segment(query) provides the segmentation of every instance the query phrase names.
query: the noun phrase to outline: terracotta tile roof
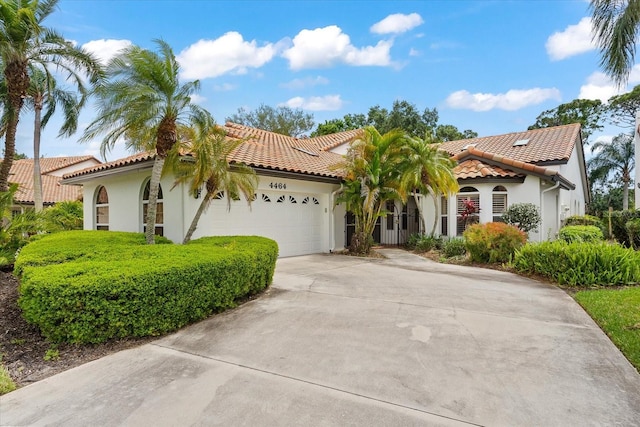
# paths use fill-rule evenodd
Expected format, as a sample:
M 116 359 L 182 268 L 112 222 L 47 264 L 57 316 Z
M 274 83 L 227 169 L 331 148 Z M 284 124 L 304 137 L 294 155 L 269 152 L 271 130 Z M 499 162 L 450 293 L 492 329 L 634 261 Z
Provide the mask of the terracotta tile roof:
M 492 153 L 528 163 L 565 162 L 569 159 L 576 143 L 580 140 L 580 124 L 570 124 L 566 125 L 486 137 L 447 142 L 440 144 L 440 148 L 452 155 L 460 153 L 465 146 L 474 145 L 479 150 Z M 518 140 L 528 140 L 527 144 L 520 146 L 512 146 Z
M 452 158 L 460 163 L 456 168 L 467 162 L 476 160 L 478 162 L 476 172 L 471 169 L 467 169 L 467 172 L 479 174 L 492 172 L 482 169 L 480 165 L 486 163 L 490 164 L 493 168 L 497 168 L 502 171 L 520 174 L 531 174 L 545 178 L 552 181 L 559 181 L 564 188 L 570 189 L 574 189 L 576 186 L 556 171 L 551 169 L 524 162 L 507 157 L 480 150 L 475 147 L 470 147 L 456 154 Z M 468 163 L 467 167 L 472 167 Z
M 327 151 L 332 149 L 347 142 L 351 141 L 357 137 L 362 133 L 362 129 L 354 129 L 356 130 L 351 130 L 328 135 L 320 136 L 308 139 L 316 145 L 321 149 Z
M 458 179 L 487 178 L 519 178 L 524 177 L 524 174 L 520 174 L 497 166 L 487 164 L 475 159 L 468 160 L 465 160 L 459 163 L 453 170 L 455 177 Z
M 232 123 L 227 123 L 223 126 L 228 138 L 239 139 L 247 139 L 229 157 L 229 163 L 244 163 L 252 167 L 334 178 L 339 178 L 339 174 L 335 171 L 330 170 L 330 166 L 342 160 L 341 155 L 327 151 L 329 148 L 349 141 L 357 135 L 357 131 L 349 131 L 331 136 L 312 138 L 296 138 Z M 73 178 L 150 160 L 155 156 L 151 153 L 140 153 L 135 155 L 64 175 L 65 179 Z
M 46 205 L 68 200 L 78 200 L 82 198 L 82 187 L 73 185 L 60 185 L 60 176 L 48 175 L 48 173 L 88 160 L 97 160 L 92 156 L 77 156 L 73 157 L 40 158 L 42 174 L 43 201 Z M 30 204 L 34 203 L 33 178 L 33 159 L 22 159 L 13 161 L 9 177 L 9 182 L 20 185 L 15 197 L 16 202 Z

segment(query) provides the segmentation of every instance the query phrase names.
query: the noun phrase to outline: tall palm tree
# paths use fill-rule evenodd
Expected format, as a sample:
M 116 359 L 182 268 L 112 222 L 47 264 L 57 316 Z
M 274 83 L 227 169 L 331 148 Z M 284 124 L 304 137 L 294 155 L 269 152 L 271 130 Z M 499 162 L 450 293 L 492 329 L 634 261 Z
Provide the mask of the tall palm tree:
M 438 149 L 438 144 L 433 143 L 433 138 L 428 132 L 424 138 L 413 137 L 407 140 L 407 154 L 404 160 L 402 169 L 404 173 L 404 186 L 412 188 L 418 209 L 422 230 L 426 230 L 425 221 L 417 197 L 417 193 L 430 194 L 434 202 L 435 209 L 434 222 L 431 232 L 433 236 L 438 222 L 438 195 L 454 193 L 458 191 L 458 184 L 453 172 L 456 162 L 445 152 Z
M 626 134 L 621 134 L 613 138 L 611 143 L 599 141 L 592 145 L 591 151 L 598 153 L 588 161 L 588 166 L 592 180 L 606 182 L 612 174 L 623 183 L 623 209 L 628 210 L 629 189 L 629 185 L 632 179 L 632 173 L 635 167 L 634 144 L 633 137 Z
M 257 176 L 253 169 L 243 164 L 234 163 L 231 167 L 228 162 L 228 157 L 244 140 L 226 138 L 225 132 L 219 127 L 201 129 L 197 127 L 181 128 L 179 132 L 180 141 L 177 149 L 172 149 L 166 161 L 176 176 L 176 183 L 188 183 L 191 194 L 202 199 L 188 230 L 183 240 L 183 244 L 189 243 L 202 215 L 207 209 L 212 201 L 220 194 L 226 195 L 228 210 L 231 206 L 231 200 L 236 199 L 242 194 L 250 206 L 259 182 Z M 205 189 L 204 195 L 200 195 L 203 185 Z
M 126 147 L 136 151 L 155 151 L 155 156 L 150 183 L 150 190 L 146 221 L 146 242 L 153 245 L 159 183 L 166 158 L 178 140 L 178 125 L 195 126 L 203 129 L 213 127 L 213 119 L 207 111 L 192 102 L 192 96 L 196 94 L 200 87 L 199 80 L 181 84 L 178 78 L 180 67 L 170 46 L 162 40 L 155 40 L 159 52 L 155 52 L 135 46 L 128 47 L 110 61 L 106 68 L 107 80 L 96 87 L 98 116 L 86 129 L 81 140 L 88 141 L 99 136 L 103 136 L 101 147 L 103 157 L 120 139 L 125 139 Z
M 83 77 L 78 73 L 87 74 L 93 84 L 101 78 L 101 68 L 97 60 L 82 48 L 78 47 L 53 30 L 43 26 L 43 21 L 55 10 L 58 0 L 5 0 L 0 3 L 0 54 L 7 90 L 7 119 L 5 137 L 5 154 L 0 169 L 0 192 L 7 190 L 9 173 L 15 153 L 15 142 L 19 118 L 29 86 L 30 80 L 28 69 L 30 64 L 38 64 L 43 67 L 54 66 L 57 72 L 63 73 L 68 78 L 81 82 Z
M 26 106 L 34 110 L 34 137 L 33 142 L 34 152 L 33 156 L 34 168 L 34 203 L 36 213 L 43 210 L 43 200 L 40 161 L 40 149 L 41 133 L 54 113 L 58 105 L 62 107 L 64 120 L 58 136 L 69 136 L 75 133 L 77 128 L 79 112 L 86 100 L 87 91 L 82 82 L 78 82 L 79 99 L 74 92 L 58 88 L 55 79 L 48 70 L 31 66 L 30 71 L 30 83 L 27 93 Z M 44 116 L 41 114 L 45 108 Z
M 628 79 L 629 74 L 635 62 L 635 52 L 640 22 L 640 0 L 591 0 L 590 7 L 592 14 L 593 36 L 599 47 L 601 54 L 601 65 L 609 76 L 620 86 L 625 85 Z
M 360 137 L 353 141 L 343 161 L 332 167 L 337 170 L 341 170 L 345 176 L 345 181 L 337 197 L 337 203 L 345 203 L 347 211 L 353 213 L 355 218 L 355 229 L 350 246 L 350 250 L 356 253 L 369 253 L 371 246 L 371 237 L 377 220 L 383 213 L 383 207 L 388 200 L 401 199 L 404 203 L 407 198 L 407 189 L 403 180 L 403 159 L 406 155 L 406 145 L 407 137 L 404 131 L 398 129 L 390 131 L 382 135 L 373 127 L 366 127 Z

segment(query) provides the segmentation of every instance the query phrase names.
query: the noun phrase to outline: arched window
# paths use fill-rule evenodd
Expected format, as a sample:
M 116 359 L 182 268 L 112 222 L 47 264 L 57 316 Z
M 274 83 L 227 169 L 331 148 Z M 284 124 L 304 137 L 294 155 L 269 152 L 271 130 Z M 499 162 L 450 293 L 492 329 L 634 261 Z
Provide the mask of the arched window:
M 507 189 L 503 186 L 497 186 L 493 188 L 492 199 L 492 206 L 493 222 L 503 222 L 502 217 L 507 208 Z
M 99 186 L 96 192 L 95 204 L 96 224 L 96 230 L 109 230 L 109 203 L 107 189 L 103 186 Z
M 162 187 L 159 185 L 157 202 L 156 215 L 155 234 L 158 235 L 163 236 L 164 223 L 163 206 L 163 196 Z M 148 205 L 149 201 L 150 185 L 150 180 L 147 180 L 144 188 L 142 200 L 143 213 L 142 218 L 142 227 L 143 231 L 146 231 L 146 221 Z
M 457 235 L 461 235 L 467 227 L 466 226 L 479 222 L 480 198 L 479 192 L 475 187 L 465 186 L 467 187 L 462 187 L 457 195 Z

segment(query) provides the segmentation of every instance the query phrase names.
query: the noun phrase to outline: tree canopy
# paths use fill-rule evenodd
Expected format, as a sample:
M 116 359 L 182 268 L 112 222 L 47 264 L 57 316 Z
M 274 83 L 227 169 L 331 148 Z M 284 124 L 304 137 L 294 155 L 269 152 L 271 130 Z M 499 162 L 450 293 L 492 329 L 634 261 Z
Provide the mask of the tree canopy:
M 636 112 L 640 112 L 640 85 L 637 85 L 629 92 L 611 97 L 608 101 L 608 105 L 607 109 L 609 121 L 613 124 L 620 127 L 635 127 L 635 120 Z
M 309 132 L 314 127 L 314 118 L 312 114 L 306 113 L 300 108 L 293 109 L 285 106 L 280 106 L 276 108 L 262 104 L 254 110 L 247 110 L 243 108 L 239 108 L 237 112 L 224 120 L 231 122 L 294 137 L 299 137 Z
M 601 130 L 603 127 L 601 123 L 605 108 L 600 100 L 576 99 L 570 102 L 562 104 L 552 109 L 544 111 L 538 115 L 535 123 L 528 128 L 529 130 L 576 123 L 580 123 L 583 135 L 583 141 L 587 141 L 590 135 L 595 131 Z

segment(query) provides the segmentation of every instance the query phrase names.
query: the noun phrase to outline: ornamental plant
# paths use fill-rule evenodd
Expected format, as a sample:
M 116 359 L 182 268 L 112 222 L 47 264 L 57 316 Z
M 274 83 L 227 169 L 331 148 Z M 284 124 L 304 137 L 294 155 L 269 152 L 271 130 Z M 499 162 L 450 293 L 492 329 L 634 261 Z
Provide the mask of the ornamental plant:
M 505 263 L 510 261 L 516 250 L 522 247 L 526 242 L 527 238 L 526 233 L 514 226 L 499 222 L 479 224 L 472 225 L 464 232 L 465 244 L 465 248 L 469 253 L 472 261 L 486 263 Z
M 599 227 L 591 225 L 573 225 L 569 226 L 566 226 L 560 229 L 558 238 L 567 242 L 567 243 L 580 242 L 595 242 L 602 241 L 604 238 L 602 231 Z
M 508 224 L 513 225 L 528 234 L 530 232 L 537 232 L 541 221 L 540 209 L 535 205 L 531 203 L 516 203 L 509 206 L 502 216 L 503 221 Z

